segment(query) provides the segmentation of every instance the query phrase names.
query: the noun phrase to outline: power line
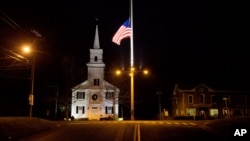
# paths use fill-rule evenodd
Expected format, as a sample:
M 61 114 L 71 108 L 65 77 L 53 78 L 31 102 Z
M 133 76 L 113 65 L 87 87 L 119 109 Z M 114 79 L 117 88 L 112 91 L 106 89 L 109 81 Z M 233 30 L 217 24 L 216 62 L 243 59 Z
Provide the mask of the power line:
M 6 14 L 2 11 L 1 10 L 0 18 L 6 23 L 14 29 L 19 31 L 20 32 L 25 34 L 26 35 L 32 33 L 32 36 L 35 36 L 37 38 L 42 38 L 42 36 L 37 30 L 33 29 L 32 29 L 28 32 L 18 24 L 16 23 L 18 22 L 16 22 Z
M 22 31 L 20 32 L 26 33 L 24 29 L 11 18 L 6 14 L 2 11 L 1 12 L 0 18 L 10 26 L 14 29 L 17 30 Z

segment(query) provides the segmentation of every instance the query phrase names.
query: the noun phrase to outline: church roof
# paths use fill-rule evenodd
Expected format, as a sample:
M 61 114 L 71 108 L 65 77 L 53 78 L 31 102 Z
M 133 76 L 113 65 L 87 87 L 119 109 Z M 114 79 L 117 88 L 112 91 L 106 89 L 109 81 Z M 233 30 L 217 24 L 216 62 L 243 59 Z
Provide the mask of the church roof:
M 96 88 L 96 86 L 89 86 L 89 84 L 88 80 L 85 81 L 77 85 L 72 88 L 72 91 L 80 90 L 89 89 Z M 120 89 L 110 83 L 104 80 L 103 79 L 103 84 L 101 88 L 104 89 L 108 89 L 106 90 L 111 89 L 117 89 L 115 90 L 119 89 L 118 90 Z
M 183 84 L 179 83 L 174 85 L 176 86 L 174 87 L 177 87 L 181 90 L 192 90 L 202 86 L 202 87 L 211 88 L 209 86 L 203 83 L 195 84 L 191 83 L 193 84 L 189 83 L 187 83 Z

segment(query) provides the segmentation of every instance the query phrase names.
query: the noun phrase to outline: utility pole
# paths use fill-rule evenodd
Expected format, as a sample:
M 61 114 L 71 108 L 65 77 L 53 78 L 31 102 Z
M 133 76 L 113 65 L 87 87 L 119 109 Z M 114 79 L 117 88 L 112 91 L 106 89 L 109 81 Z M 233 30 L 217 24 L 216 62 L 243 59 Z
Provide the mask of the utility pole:
M 29 99 L 30 111 L 30 112 L 29 116 L 32 117 L 32 108 L 34 104 L 34 90 L 35 74 L 35 63 L 36 65 L 35 61 L 36 63 L 35 59 L 35 55 L 34 53 L 31 59 L 31 92 L 28 99 Z M 36 40 L 41 38 L 43 36 L 35 30 L 34 29 L 30 31 L 32 32 L 30 33 L 33 33 L 35 37 L 35 40 L 33 41 L 37 41 Z
M 159 110 L 159 120 L 163 119 L 162 118 L 161 109 L 161 98 L 162 92 L 161 91 L 157 91 L 158 98 Z
M 34 55 L 32 59 L 31 62 L 32 60 L 31 65 L 31 92 L 29 96 L 29 100 L 30 110 L 29 117 L 32 117 L 32 108 L 34 104 L 34 86 L 35 72 L 35 57 Z
M 58 99 L 59 89 L 58 85 L 54 86 L 49 86 L 49 87 L 57 89 L 56 90 L 56 91 L 55 94 L 56 92 L 55 99 L 55 119 L 57 119 L 57 115 L 58 103 Z

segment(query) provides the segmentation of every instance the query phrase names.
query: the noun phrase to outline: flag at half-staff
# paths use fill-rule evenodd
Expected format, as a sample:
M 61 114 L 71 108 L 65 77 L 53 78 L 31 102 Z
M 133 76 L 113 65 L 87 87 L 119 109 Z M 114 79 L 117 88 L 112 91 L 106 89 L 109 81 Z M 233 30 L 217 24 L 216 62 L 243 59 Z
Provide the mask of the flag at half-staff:
M 126 38 L 129 38 L 131 36 L 132 32 L 131 25 L 130 26 L 130 21 L 129 19 L 125 21 L 120 27 L 114 35 L 112 39 L 112 42 L 117 43 L 115 44 L 120 45 L 121 41 Z

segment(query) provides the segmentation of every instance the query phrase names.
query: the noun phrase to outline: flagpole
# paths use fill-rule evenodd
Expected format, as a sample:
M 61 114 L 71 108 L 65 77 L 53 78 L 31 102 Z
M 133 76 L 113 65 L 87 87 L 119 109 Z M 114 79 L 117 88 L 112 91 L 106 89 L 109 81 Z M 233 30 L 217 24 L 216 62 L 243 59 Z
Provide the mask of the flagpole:
M 130 59 L 131 67 L 135 66 L 134 65 L 134 56 L 133 52 L 134 54 L 133 49 L 133 43 L 134 45 L 133 41 L 134 43 L 133 38 L 133 2 L 132 1 L 134 0 L 130 0 L 130 16 L 131 30 L 130 46 L 131 50 L 130 52 L 131 54 L 130 58 L 131 60 Z
M 131 84 L 131 120 L 134 120 L 134 67 L 133 69 L 134 65 L 134 56 L 133 52 L 134 54 L 133 49 L 133 3 L 132 1 L 134 0 L 130 0 L 130 18 L 131 30 L 130 45 L 130 68 L 131 66 L 130 70 Z

